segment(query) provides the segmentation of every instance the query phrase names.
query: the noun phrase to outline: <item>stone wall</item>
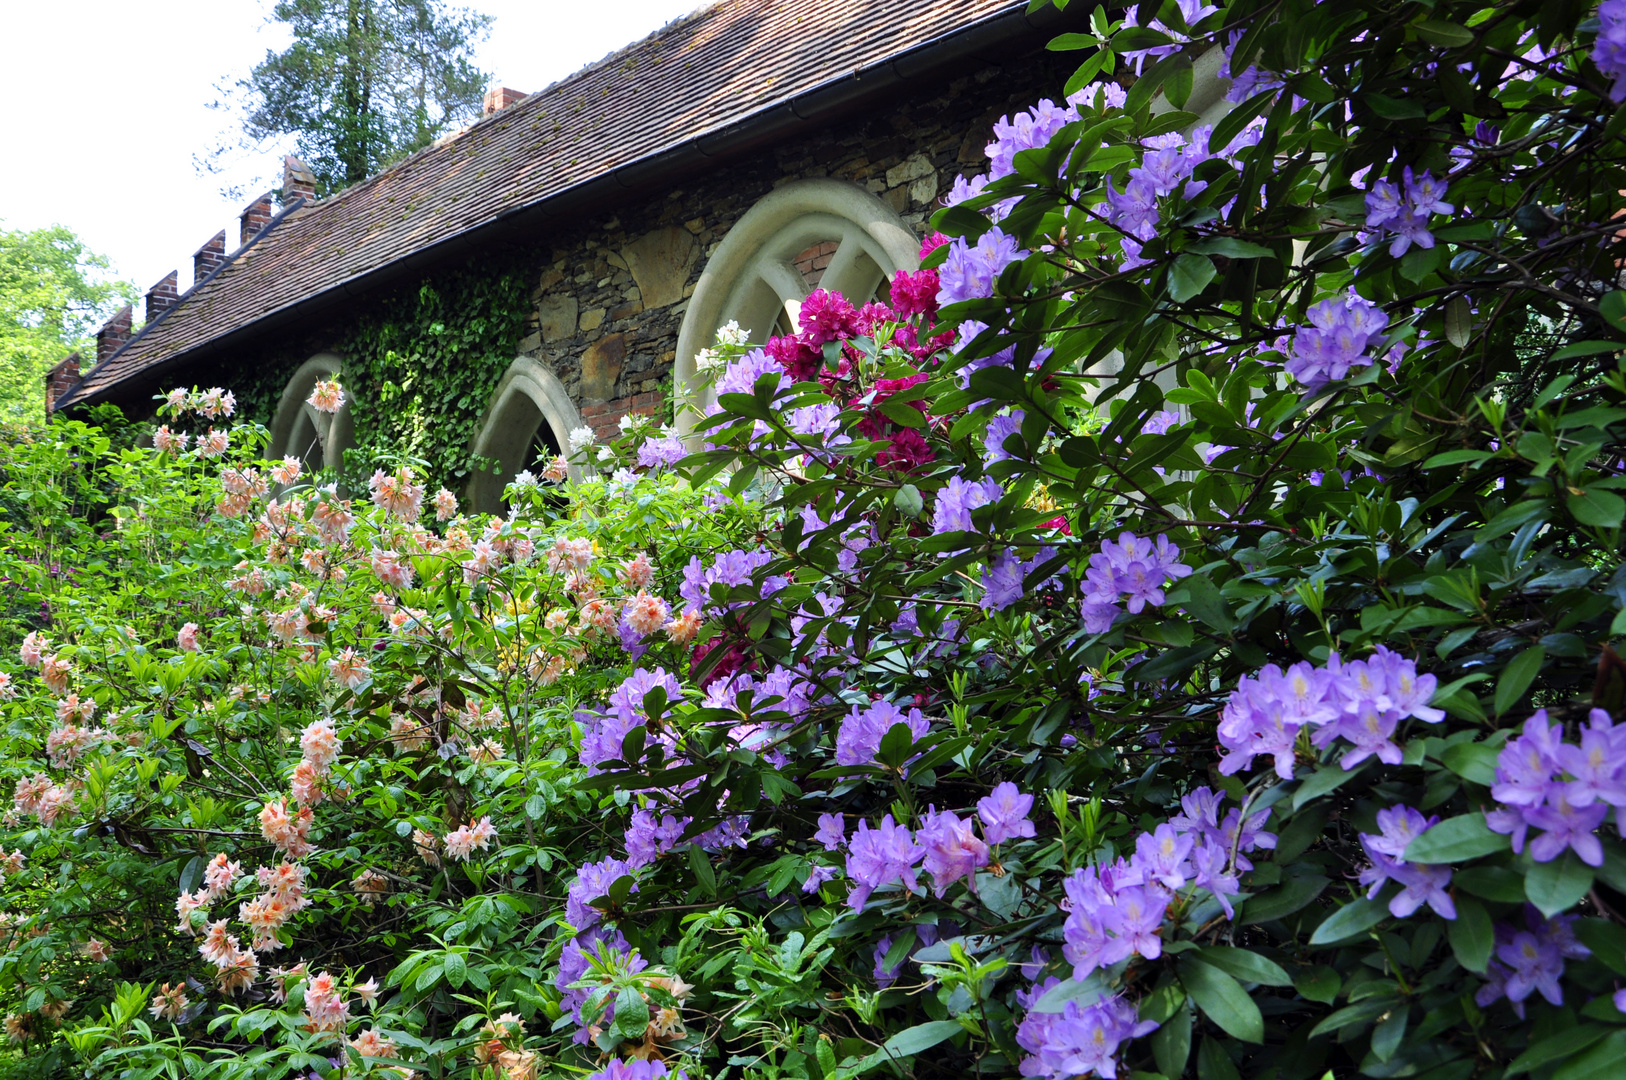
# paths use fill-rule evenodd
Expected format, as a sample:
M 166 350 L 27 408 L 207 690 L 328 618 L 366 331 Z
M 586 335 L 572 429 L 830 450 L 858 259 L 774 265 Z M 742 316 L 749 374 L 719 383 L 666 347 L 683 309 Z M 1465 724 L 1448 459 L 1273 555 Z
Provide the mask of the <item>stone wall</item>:
M 925 235 L 927 219 L 957 178 L 982 171 L 995 119 L 1045 96 L 1056 98 L 1072 67 L 1065 57 L 1040 53 L 1003 67 L 989 67 L 923 87 L 866 116 L 845 120 L 815 135 L 719 168 L 715 175 L 617 210 L 572 235 L 556 236 L 539 262 L 532 315 L 520 350 L 549 366 L 561 379 L 588 424 L 607 437 L 627 411 L 658 415 L 671 378 L 679 329 L 689 300 L 706 262 L 733 223 L 763 195 L 790 180 L 826 177 L 849 180 L 881 196 L 917 234 Z M 830 253 L 811 249 L 796 265 L 814 283 Z

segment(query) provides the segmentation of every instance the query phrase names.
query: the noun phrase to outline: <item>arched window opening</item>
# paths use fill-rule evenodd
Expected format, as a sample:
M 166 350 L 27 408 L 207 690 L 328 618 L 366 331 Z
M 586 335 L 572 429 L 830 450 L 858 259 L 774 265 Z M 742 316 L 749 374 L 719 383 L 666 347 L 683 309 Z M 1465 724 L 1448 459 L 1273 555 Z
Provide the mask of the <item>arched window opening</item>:
M 818 179 L 788 183 L 763 198 L 735 223 L 708 262 L 694 292 L 679 335 L 675 373 L 677 386 L 694 391 L 694 354 L 713 343 L 718 327 L 736 321 L 756 344 L 796 330 L 801 303 L 816 287 L 838 292 L 857 305 L 879 296 L 894 272 L 918 267 L 918 239 L 886 202 L 869 191 L 846 181 Z M 680 414 L 678 427 L 686 429 L 694 418 Z
M 299 457 L 309 471 L 343 465 L 343 452 L 353 444 L 353 419 L 347 390 L 347 400 L 337 413 L 318 412 L 307 401 L 317 382 L 331 379 L 341 374 L 343 361 L 331 354 L 320 354 L 300 365 L 285 387 L 270 426 L 271 438 L 267 453 L 268 458 Z
M 571 430 L 582 425 L 580 416 L 557 377 L 540 362 L 524 357 L 515 360 L 500 382 L 470 450 L 476 457 L 495 461 L 498 471 L 479 470 L 471 476 L 467 491 L 470 508 L 480 513 L 500 513 L 503 509 L 503 491 L 518 473 L 528 470 L 538 475 L 550 459 L 563 453 Z M 579 476 L 578 468 L 571 466 L 571 476 Z

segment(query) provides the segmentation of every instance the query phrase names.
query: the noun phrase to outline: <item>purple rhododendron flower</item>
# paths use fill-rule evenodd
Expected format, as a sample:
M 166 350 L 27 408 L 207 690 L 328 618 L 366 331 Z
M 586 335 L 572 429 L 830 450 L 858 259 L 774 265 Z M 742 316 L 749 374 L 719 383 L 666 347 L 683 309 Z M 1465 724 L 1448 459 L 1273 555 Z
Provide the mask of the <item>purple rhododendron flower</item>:
M 1626 101 L 1626 0 L 1603 0 L 1598 9 L 1599 28 L 1590 56 L 1600 72 L 1613 80 L 1609 95 L 1610 99 L 1618 104 Z
M 984 594 L 980 602 L 982 609 L 990 614 L 1005 610 L 1021 598 L 1023 594 L 1024 564 L 1015 553 L 1008 549 L 999 553 L 991 564 L 984 568 L 982 583 L 984 587 Z
M 944 306 L 965 300 L 992 296 L 996 279 L 1007 266 L 1030 254 L 1019 246 L 1018 241 L 996 227 L 987 231 L 971 245 L 962 238 L 954 239 L 949 246 L 949 254 L 939 269 L 940 285 L 937 302 Z
M 637 460 L 640 467 L 649 468 L 674 465 L 681 461 L 686 455 L 687 451 L 681 438 L 674 434 L 664 434 L 658 437 L 651 437 L 645 440 L 638 450 Z
M 988 175 L 991 181 L 1014 173 L 1013 159 L 1016 153 L 1048 145 L 1054 135 L 1066 124 L 1078 118 L 1076 110 L 1070 108 L 1059 108 L 1051 99 L 1041 99 L 1035 106 L 1028 110 L 999 118 L 993 125 L 994 142 L 987 145 L 985 152 L 991 164 Z
M 997 785 L 989 795 L 977 802 L 977 815 L 983 825 L 984 838 L 988 844 L 997 845 L 1009 839 L 1030 838 L 1036 835 L 1034 823 L 1028 818 L 1035 800 L 1032 795 L 1021 793 L 1014 783 L 1007 781 Z
M 1359 834 L 1359 841 L 1374 865 L 1361 873 L 1359 882 L 1370 886 L 1367 897 L 1374 900 L 1386 883 L 1392 880 L 1402 885 L 1402 891 L 1389 901 L 1389 910 L 1396 918 L 1408 917 L 1426 902 L 1442 918 L 1454 920 L 1457 913 L 1452 898 L 1445 890 L 1451 881 L 1452 871 L 1449 866 L 1409 863 L 1402 857 L 1407 845 L 1439 821 L 1438 816 L 1427 818 L 1411 807 L 1395 805 L 1377 813 L 1378 834 Z
M 667 1064 L 661 1060 L 636 1058 L 626 1059 L 612 1058 L 603 1069 L 586 1077 L 585 1080 L 668 1080 L 687 1080 L 686 1074 L 681 1070 L 669 1073 Z
M 1094 1075 L 1112 1079 L 1118 1076 L 1116 1056 L 1121 1045 L 1156 1029 L 1159 1025 L 1154 1021 L 1140 1021 L 1135 1007 L 1120 997 L 1108 997 L 1089 1005 L 1070 1000 L 1060 1014 L 1029 1014 L 1029 1018 L 1041 1016 L 1045 1018 L 1018 1036 L 1018 1041 L 1033 1054 L 1020 1064 L 1023 1076 L 1055 1080 Z
M 975 531 L 970 513 L 977 508 L 997 502 L 1003 494 L 1003 490 L 997 481 L 992 479 L 970 482 L 955 474 L 938 494 L 933 520 L 933 534 L 957 531 Z
M 1324 669 L 1301 663 L 1285 671 L 1269 664 L 1255 677 L 1242 679 L 1224 708 L 1216 735 L 1226 754 L 1219 767 L 1226 776 L 1251 767 L 1255 756 L 1271 756 L 1281 779 L 1293 778 L 1295 742 L 1302 728 L 1312 727 L 1312 743 L 1324 748 L 1341 737 L 1355 746 L 1339 760 L 1349 770 L 1371 756 L 1398 764 L 1400 749 L 1391 739 L 1399 722 L 1410 717 L 1432 723 L 1444 718 L 1443 712 L 1426 704 L 1437 688 L 1434 676 L 1417 674 L 1414 662 L 1379 645 L 1372 658 L 1345 664 L 1333 653 Z
M 869 707 L 853 706 L 848 716 L 843 719 L 837 733 L 836 758 L 838 764 L 846 766 L 866 765 L 873 761 L 882 741 L 893 725 L 900 723 L 907 724 L 917 742 L 929 733 L 929 724 L 919 708 L 911 708 L 907 714 L 891 703 L 883 700 L 872 703 Z
M 989 421 L 985 436 L 986 462 L 990 464 L 1011 459 L 1012 455 L 1005 448 L 1006 440 L 1019 433 L 1026 414 L 1020 409 L 1012 409 L 1009 415 L 996 416 Z
M 1309 309 L 1310 326 L 1298 328 L 1292 339 L 1285 371 L 1308 388 L 1316 389 L 1330 382 L 1346 378 L 1351 368 L 1371 365 L 1375 359 L 1366 352 L 1369 343 L 1380 335 L 1389 318 L 1381 309 L 1351 292 L 1348 296 L 1323 300 Z
M 1180 551 L 1161 534 L 1155 541 L 1124 531 L 1116 541 L 1104 541 L 1098 554 L 1092 555 L 1086 573 L 1081 612 L 1088 633 L 1105 633 L 1120 610 L 1118 604 L 1127 597 L 1127 610 L 1137 615 L 1148 605 L 1161 605 L 1165 600 L 1164 587 L 1168 582 L 1189 575 L 1193 570 L 1179 561 Z
M 1616 728 L 1607 710 L 1593 709 L 1576 745 L 1564 742 L 1562 725 L 1549 722 L 1545 709 L 1536 711 L 1526 722 L 1522 734 L 1501 749 L 1491 793 L 1500 805 L 1485 816 L 1491 830 L 1510 836 L 1514 853 L 1522 853 L 1531 828 L 1542 830 L 1530 844 L 1532 859 L 1548 863 L 1570 850 L 1590 866 L 1602 866 L 1604 848 L 1595 833 L 1615 807 L 1617 830 L 1626 836 L 1621 808 L 1626 806 L 1626 728 Z
M 658 818 L 650 810 L 640 809 L 633 814 L 625 834 L 628 867 L 635 870 L 654 862 L 659 856 L 672 850 L 680 840 L 691 819 L 668 814 Z
M 924 869 L 932 876 L 935 894 L 940 899 L 950 884 L 962 878 L 969 878 L 971 887 L 975 891 L 975 870 L 989 864 L 988 846 L 974 835 L 972 820 L 963 820 L 950 811 L 938 812 L 932 807 L 914 838 L 925 847 Z
M 846 843 L 843 815 L 831 813 L 820 814 L 818 821 L 818 828 L 813 838 L 828 851 L 835 852 Z
M 595 927 L 566 942 L 561 953 L 555 985 L 561 994 L 560 1006 L 569 1012 L 579 1028 L 572 1036 L 576 1044 L 587 1044 L 590 1035 L 581 1010 L 592 992 L 587 988 L 573 986 L 585 977 L 590 968 L 589 957 L 597 957 L 601 962 L 609 960 L 612 953 L 621 954 L 618 966 L 634 974 L 643 970 L 649 965 L 630 945 L 619 931 L 607 931 L 601 927 Z M 614 1016 L 613 1000 L 598 1019 L 600 1023 L 608 1023 Z
M 887 814 L 876 829 L 870 829 L 866 821 L 861 820 L 850 842 L 845 871 L 855 885 L 846 902 L 855 911 L 862 911 L 873 890 L 895 882 L 901 882 L 907 890 L 912 890 L 918 885 L 915 865 L 924 858 L 927 849 L 915 843 L 909 830 L 895 822 L 891 814 Z
M 613 883 L 621 877 L 633 873 L 633 868 L 624 861 L 608 857 L 595 863 L 588 863 L 579 869 L 577 879 L 568 887 L 565 909 L 566 920 L 579 931 L 590 928 L 600 920 L 601 913 L 590 905 L 590 901 L 606 895 Z M 638 891 L 635 883 L 631 891 Z
M 1525 1014 L 1523 1002 L 1533 992 L 1539 991 L 1553 1005 L 1562 1005 L 1562 989 L 1559 983 L 1566 959 L 1584 959 L 1591 956 L 1590 950 L 1576 940 L 1572 926 L 1575 917 L 1560 915 L 1545 921 L 1534 907 L 1525 905 L 1525 929 L 1509 924 L 1497 924 L 1495 931 L 1497 947 L 1486 973 L 1487 984 L 1477 992 L 1475 1001 L 1484 1008 L 1505 995 L 1516 1013 L 1522 1019 Z

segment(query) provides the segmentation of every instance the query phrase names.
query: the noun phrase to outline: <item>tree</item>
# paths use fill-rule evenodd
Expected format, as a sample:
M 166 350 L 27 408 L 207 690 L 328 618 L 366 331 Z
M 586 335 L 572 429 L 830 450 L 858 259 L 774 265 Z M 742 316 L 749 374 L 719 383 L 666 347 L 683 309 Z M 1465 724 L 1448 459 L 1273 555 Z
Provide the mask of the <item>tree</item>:
M 91 336 L 115 304 L 131 299 L 137 294 L 130 284 L 105 278 L 109 260 L 94 253 L 68 228 L 56 226 L 29 231 L 0 230 L 0 416 L 36 415 L 42 407 L 44 373 L 72 351 L 92 348 Z
M 247 139 L 256 144 L 293 136 L 299 154 L 315 171 L 319 193 L 328 194 L 363 180 L 389 164 L 425 146 L 442 133 L 477 116 L 488 75 L 473 64 L 472 47 L 486 38 L 492 18 L 468 9 L 447 7 L 439 0 L 285 0 L 274 8 L 273 20 L 288 25 L 295 42 L 280 53 L 271 51 L 237 87 L 247 95 L 242 122 Z

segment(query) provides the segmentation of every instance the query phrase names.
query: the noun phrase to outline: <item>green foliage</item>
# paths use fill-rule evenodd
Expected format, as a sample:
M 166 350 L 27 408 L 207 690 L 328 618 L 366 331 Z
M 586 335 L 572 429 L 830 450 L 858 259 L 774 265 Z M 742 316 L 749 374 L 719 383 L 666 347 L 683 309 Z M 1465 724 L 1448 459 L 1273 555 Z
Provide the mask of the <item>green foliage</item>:
M 94 364 L 94 333 L 114 310 L 137 295 L 133 285 L 106 279 L 107 259 L 89 251 L 81 240 L 66 228 L 56 226 L 28 231 L 0 230 L 0 415 L 11 420 L 38 417 L 43 409 L 43 374 L 75 350 L 85 354 L 84 369 Z
M 519 263 L 481 258 L 421 282 L 416 290 L 402 290 L 361 319 L 341 346 L 355 423 L 356 444 L 345 470 L 357 480 L 366 474 L 358 467 L 390 453 L 424 461 L 430 481 L 460 490 L 477 463 L 469 451 L 479 423 L 501 377 L 514 360 L 529 306 L 529 275 Z
M 249 423 L 182 455 L 130 449 L 86 426 L 58 425 L 7 450 L 4 567 L 24 638 L 4 709 L 9 818 L 0 989 L 25 1071 L 273 1077 L 378 1073 L 400 1062 L 429 1076 L 656 1080 L 666 1068 L 755 1080 L 962 1076 L 1224 1078 L 1609 1076 L 1619 1071 L 1626 969 L 1626 776 L 1622 477 L 1626 412 L 1618 112 L 1576 9 L 1516 1 L 1489 7 L 1241 2 L 1190 27 L 1171 1 L 1057 43 L 1093 53 L 1076 82 L 1140 65 L 1120 105 L 1099 94 L 934 224 L 961 237 L 891 293 L 954 302 L 903 318 L 809 297 L 801 340 L 774 345 L 796 376 L 725 333 L 716 385 L 692 402 L 693 453 L 652 423 L 583 454 L 584 482 L 511 485 L 509 519 L 462 519 L 400 459 L 426 457 L 438 480 L 463 464 L 424 436 L 509 359 L 519 281 L 401 296 L 355 348 L 357 397 L 394 407 L 357 420 L 384 464 L 363 503 L 252 458 L 265 433 Z M 1189 38 L 1259 60 L 1287 85 L 1253 89 L 1204 141 L 1192 132 Z M 1449 180 L 1403 246 L 1383 227 L 1381 179 L 1412 191 L 1422 170 Z M 446 340 L 435 388 L 381 385 Z M 1145 195 L 1178 148 L 1193 171 Z

